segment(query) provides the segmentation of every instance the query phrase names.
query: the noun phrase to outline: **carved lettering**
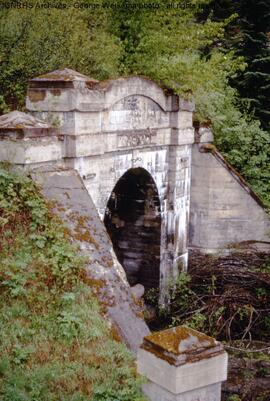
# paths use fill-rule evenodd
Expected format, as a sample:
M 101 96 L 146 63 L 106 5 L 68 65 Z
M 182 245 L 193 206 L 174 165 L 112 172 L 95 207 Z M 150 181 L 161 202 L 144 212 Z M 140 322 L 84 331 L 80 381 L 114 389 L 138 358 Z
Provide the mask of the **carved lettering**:
M 134 131 L 118 134 L 118 148 L 131 148 L 143 146 L 153 144 L 153 139 L 156 135 L 156 130 L 152 130 L 148 129 L 150 130 L 138 131 Z

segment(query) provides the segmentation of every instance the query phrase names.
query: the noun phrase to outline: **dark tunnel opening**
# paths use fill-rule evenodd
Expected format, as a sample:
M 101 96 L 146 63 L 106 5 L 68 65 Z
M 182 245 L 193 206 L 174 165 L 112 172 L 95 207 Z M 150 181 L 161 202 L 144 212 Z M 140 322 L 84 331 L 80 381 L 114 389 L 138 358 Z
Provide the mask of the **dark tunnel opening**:
M 107 206 L 104 222 L 109 235 L 112 241 L 114 250 L 119 261 L 122 265 L 126 273 L 129 284 L 132 286 L 136 284 L 142 284 L 146 290 L 159 287 L 160 251 L 161 226 L 160 203 L 157 188 L 153 179 L 149 173 L 142 168 L 135 168 L 127 171 L 119 180 L 114 188 L 109 200 Z

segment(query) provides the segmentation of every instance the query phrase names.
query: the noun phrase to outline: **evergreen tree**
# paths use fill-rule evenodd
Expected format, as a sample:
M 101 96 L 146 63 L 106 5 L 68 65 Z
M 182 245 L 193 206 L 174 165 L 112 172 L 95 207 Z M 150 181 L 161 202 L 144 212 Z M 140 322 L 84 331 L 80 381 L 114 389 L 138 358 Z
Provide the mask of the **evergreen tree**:
M 242 98 L 247 99 L 250 109 L 261 122 L 264 129 L 269 130 L 270 128 L 270 45 L 269 41 L 270 21 L 270 2 L 267 0 L 254 1 L 256 0 L 242 0 L 239 12 L 240 16 L 239 22 L 242 33 L 242 37 L 238 47 L 237 53 L 244 56 L 247 63 L 247 67 L 245 71 L 238 76 L 237 87 Z
M 243 56 L 246 63 L 245 71 L 238 73 L 237 76 L 230 80 L 231 84 L 238 89 L 240 95 L 244 102 L 242 106 L 243 111 L 248 108 L 249 112 L 259 119 L 264 130 L 270 130 L 270 105 L 269 101 L 270 85 L 270 45 L 269 41 L 270 23 L 270 4 L 269 0 L 242 0 L 238 1 L 232 0 L 215 0 L 206 5 L 203 11 L 200 15 L 200 21 L 204 21 L 210 17 L 217 21 L 221 21 L 233 14 L 237 13 L 238 15 L 226 29 L 222 44 L 226 48 L 233 49 L 238 56 Z
M 260 128 L 259 121 L 253 120 L 247 111 L 240 111 L 241 101 L 237 95 L 236 89 L 232 88 L 229 83 L 244 67 L 243 57 L 238 58 L 232 50 L 236 47 L 235 42 L 239 43 L 242 34 L 238 20 L 234 19 L 231 25 L 225 26 L 232 20 L 231 16 L 235 10 L 229 0 L 220 1 L 220 9 L 216 3 L 214 8 L 209 7 L 208 14 L 202 15 L 199 5 L 205 7 L 206 1 L 196 1 L 197 8 L 193 6 L 180 9 L 168 10 L 164 1 L 160 1 L 160 8 L 155 12 L 133 12 L 129 9 L 117 9 L 112 15 L 112 29 L 122 42 L 121 70 L 128 74 L 134 73 L 147 75 L 151 78 L 165 83 L 182 96 L 186 96 L 192 92 L 196 103 L 196 119 L 211 123 L 214 130 L 216 144 L 226 157 L 250 183 L 256 192 L 262 196 L 264 200 L 270 204 L 269 190 L 270 174 L 268 164 L 270 153 L 269 135 Z

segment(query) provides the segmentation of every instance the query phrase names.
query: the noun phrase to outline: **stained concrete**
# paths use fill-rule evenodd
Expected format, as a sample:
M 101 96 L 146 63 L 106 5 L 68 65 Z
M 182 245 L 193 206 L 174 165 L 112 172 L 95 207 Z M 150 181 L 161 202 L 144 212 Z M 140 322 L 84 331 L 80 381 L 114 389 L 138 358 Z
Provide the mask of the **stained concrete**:
M 194 141 L 194 130 L 192 124 L 193 103 L 180 98 L 167 88 L 162 88 L 152 81 L 143 77 L 135 76 L 102 82 L 98 82 L 73 70 L 66 69 L 55 71 L 30 80 L 26 102 L 28 110 L 37 117 L 56 123 L 64 139 L 63 155 L 59 163 L 64 162 L 65 166 L 77 170 L 84 182 L 100 215 L 103 219 L 112 193 L 119 180 L 129 170 L 139 168 L 144 169 L 151 177 L 156 186 L 159 197 L 161 228 L 159 256 L 160 262 L 158 278 L 163 299 L 168 280 L 172 275 L 177 276 L 179 269 L 187 269 L 187 231 L 189 215 L 190 189 L 191 145 Z
M 28 165 L 30 166 L 36 163 L 44 163 L 48 162 L 53 163 L 60 160 L 63 156 L 63 136 L 60 135 L 58 130 L 50 124 L 29 114 L 17 111 L 13 111 L 0 117 L 0 161 L 7 162 L 17 165 L 24 166 Z
M 270 232 L 270 223 L 269 216 L 261 201 L 239 174 L 230 166 L 213 145 L 194 144 L 192 150 L 191 200 L 189 235 L 189 246 L 200 250 L 204 252 L 218 252 L 233 247 L 238 243 L 249 241 L 264 241 L 269 242 Z
M 144 387 L 144 391 L 149 397 L 153 401 L 219 401 L 221 394 L 221 382 L 227 380 L 227 365 L 228 357 L 221 343 L 210 337 L 184 326 L 177 327 L 152 334 L 144 338 L 144 341 L 138 352 L 137 364 L 139 373 L 145 375 L 149 381 Z
M 112 323 L 117 330 L 120 336 L 126 343 L 131 350 L 136 351 L 140 345 L 144 336 L 149 334 L 149 330 L 143 319 L 140 307 L 136 304 L 130 288 L 127 282 L 125 272 L 113 253 L 112 244 L 90 196 L 77 172 L 73 170 L 56 170 L 38 169 L 32 172 L 32 177 L 41 186 L 42 191 L 46 198 L 52 201 L 53 210 L 61 217 L 69 230 L 75 244 L 78 244 L 81 254 L 86 256 L 88 260 L 86 269 L 89 283 L 96 292 L 101 303 L 104 307 Z
M 201 388 L 189 391 L 179 394 L 174 394 L 164 388 L 153 382 L 148 382 L 150 383 L 143 384 L 142 389 L 143 387 L 143 392 L 147 395 L 150 400 L 155 401 L 221 401 L 221 383 L 217 383 Z
M 0 161 L 7 161 L 28 171 L 38 168 L 54 168 L 55 179 L 60 182 L 56 188 L 52 179 L 45 185 L 51 197 L 54 190 L 58 198 L 65 198 L 65 183 L 67 179 L 63 171 L 69 171 L 69 181 L 79 174 L 84 186 L 82 191 L 84 199 L 83 214 L 94 213 L 104 220 L 105 213 L 109 209 L 114 189 L 128 172 L 139 169 L 149 175 L 156 191 L 156 221 L 145 221 L 145 231 L 141 230 L 140 222 L 146 218 L 146 209 L 141 217 L 137 214 L 136 225 L 118 242 L 113 240 L 115 251 L 127 242 L 128 249 L 118 255 L 126 271 L 116 262 L 117 271 L 125 282 L 124 288 L 129 291 L 125 275 L 131 272 L 122 260 L 127 259 L 136 276 L 134 281 L 130 280 L 130 284 L 141 283 L 147 288 L 160 284 L 160 303 L 166 304 L 168 282 L 188 267 L 188 255 L 190 247 L 206 252 L 219 252 L 230 247 L 232 243 L 247 241 L 269 241 L 270 223 L 263 206 L 241 177 L 233 170 L 212 145 L 213 135 L 209 127 L 202 127 L 195 133 L 193 126 L 194 103 L 180 98 L 168 88 L 163 88 L 145 77 L 134 76 L 101 82 L 69 69 L 64 68 L 29 80 L 26 105 L 31 114 L 15 112 L 0 117 Z M 132 240 L 133 233 L 137 235 L 137 226 L 143 237 L 151 225 L 161 224 L 154 240 L 155 244 L 147 256 L 148 244 L 136 236 L 137 243 L 141 241 L 139 252 Z M 127 331 L 124 313 L 118 314 L 117 309 L 110 308 L 110 313 Z M 72 190 L 73 207 L 78 207 L 75 186 Z M 103 234 L 108 242 L 106 231 L 99 220 L 100 238 Z M 121 304 L 122 311 L 129 306 L 126 302 Z M 148 269 L 143 270 L 144 260 L 147 261 Z M 112 258 L 117 259 L 110 244 Z M 81 243 L 81 248 L 88 246 L 87 241 Z M 124 223 L 131 224 L 129 218 Z

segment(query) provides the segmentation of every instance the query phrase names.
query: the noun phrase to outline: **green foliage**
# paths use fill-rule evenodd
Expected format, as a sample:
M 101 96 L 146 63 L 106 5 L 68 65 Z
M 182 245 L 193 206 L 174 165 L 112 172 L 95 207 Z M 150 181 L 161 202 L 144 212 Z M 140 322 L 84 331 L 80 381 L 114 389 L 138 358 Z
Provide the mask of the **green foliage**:
M 169 282 L 169 286 L 168 284 L 169 289 L 168 294 L 169 294 L 170 304 L 174 305 L 175 302 L 179 308 L 179 309 L 186 308 L 191 298 L 195 295 L 193 291 L 189 288 L 189 284 L 191 279 L 189 275 L 190 274 L 188 274 L 184 272 L 180 272 L 175 282 Z
M 269 131 L 270 127 L 270 115 L 269 108 L 270 104 L 269 100 L 270 78 L 269 72 L 270 68 L 269 28 L 270 24 L 270 6 L 269 1 L 262 0 L 258 1 L 252 0 L 241 0 L 239 10 L 239 23 L 241 30 L 241 46 L 239 46 L 237 52 L 245 57 L 248 67 L 238 78 L 237 87 L 242 97 L 248 99 L 249 107 L 261 121 L 264 129 Z
M 238 107 L 239 101 L 236 95 L 236 91 L 227 86 L 223 86 L 223 92 L 217 93 L 213 93 L 209 92 L 208 98 L 201 93 L 201 116 L 207 110 L 213 126 L 216 144 L 226 158 L 243 176 L 251 185 L 254 190 L 264 201 L 269 207 L 270 203 L 269 187 L 270 177 L 269 165 L 270 147 L 269 133 L 261 129 L 259 121 L 253 119 L 247 114 L 241 113 Z
M 254 2 L 241 2 L 201 0 L 186 1 L 181 8 L 169 9 L 167 0 L 155 0 L 156 10 L 146 8 L 142 5 L 153 2 L 142 0 L 132 0 L 128 2 L 129 8 L 120 0 L 113 1 L 114 7 L 103 8 L 101 0 L 95 2 L 99 6 L 98 11 L 93 8 L 81 10 L 70 7 L 63 10 L 38 8 L 40 1 L 31 2 L 37 6 L 30 10 L 0 9 L 0 81 L 2 92 L 0 99 L 0 111 L 4 112 L 16 108 L 24 109 L 24 104 L 27 80 L 31 77 L 59 68 L 68 67 L 99 79 L 113 78 L 121 74 L 143 74 L 174 89 L 181 96 L 195 98 L 196 106 L 195 120 L 212 125 L 215 135 L 216 144 L 228 160 L 246 179 L 267 204 L 270 204 L 270 184 L 268 162 L 270 155 L 270 146 L 268 125 L 264 123 L 264 131 L 255 116 L 265 122 L 269 116 L 267 109 L 269 50 L 265 29 L 270 14 L 264 12 L 268 6 L 266 1 Z M 240 99 L 236 90 L 230 86 L 239 81 L 239 76 L 246 92 L 240 92 L 248 100 L 244 101 Z M 71 6 L 75 4 L 75 0 L 69 0 Z M 236 11 L 240 13 L 243 18 L 237 17 Z M 250 46 L 256 38 L 256 46 Z
M 199 309 L 196 311 L 190 309 L 190 306 L 196 304 L 196 294 L 190 287 L 190 283 L 191 279 L 190 275 L 184 272 L 181 272 L 175 281 L 169 281 L 167 285 L 168 297 L 170 301 L 169 307 L 164 308 L 163 306 L 159 306 L 157 311 L 159 324 L 166 327 L 168 326 L 172 327 L 180 325 L 186 325 L 196 330 L 205 331 L 207 330 L 207 318 Z M 146 303 L 155 307 L 158 305 L 158 294 L 157 290 L 151 289 L 146 293 L 145 298 Z
M 231 395 L 227 398 L 227 401 L 241 401 L 241 397 L 240 399 L 239 395 L 235 394 Z
M 270 23 L 270 6 L 269 1 L 239 0 L 241 1 L 225 0 L 215 0 L 206 5 L 201 16 L 201 21 L 205 21 L 210 17 L 216 21 L 222 21 L 233 13 L 237 14 L 237 16 L 231 25 L 226 28 L 226 33 L 220 44 L 225 48 L 234 50 L 236 54 L 244 57 L 246 64 L 246 70 L 240 72 L 234 77 L 230 81 L 233 86 L 238 89 L 241 97 L 247 100 L 242 110 L 248 109 L 260 120 L 264 130 L 269 131 L 269 123 L 270 119 L 269 106 L 269 95 L 268 97 L 270 78 L 269 72 L 270 66 L 270 60 L 269 39 L 268 35 Z
M 178 276 L 176 282 L 169 284 L 169 290 L 170 308 L 165 312 L 164 310 L 162 313 L 165 319 L 171 319 L 170 326 L 187 325 L 192 328 L 198 330 L 202 331 L 206 331 L 206 323 L 207 317 L 199 310 L 195 311 L 191 314 L 189 313 L 190 309 L 190 305 L 196 303 L 196 294 L 190 287 L 191 278 L 190 275 L 182 271 Z
M 30 178 L 0 168 L 0 215 L 1 219 L 0 234 L 0 329 L 1 333 L 0 352 L 0 401 L 47 401 L 56 400 L 67 401 L 112 400 L 125 401 L 130 400 L 143 401 L 140 389 L 140 382 L 136 375 L 133 358 L 124 345 L 113 340 L 108 325 L 100 312 L 97 302 L 85 280 L 84 266 L 85 260 L 78 255 L 78 251 L 71 243 L 61 222 L 55 217 Z
M 201 17 L 202 22 L 210 18 L 216 21 L 222 21 L 233 13 L 237 13 L 237 17 L 225 29 L 225 34 L 219 44 L 225 49 L 233 50 L 238 57 L 242 57 L 244 63 L 240 69 L 228 74 L 226 80 L 218 79 L 219 83 L 224 84 L 223 91 L 209 92 L 209 97 L 198 101 L 200 109 L 202 105 L 201 115 L 208 114 L 213 126 L 218 147 L 232 164 L 247 180 L 268 206 L 270 205 L 269 169 L 268 162 L 270 155 L 269 108 L 269 68 L 270 58 L 268 33 L 270 17 L 270 4 L 266 1 L 250 1 L 242 0 L 237 2 L 229 0 L 216 0 L 207 4 Z
M 199 331 L 204 331 L 205 325 L 207 318 L 206 316 L 201 313 L 197 312 L 198 313 L 194 313 L 188 321 L 187 324 L 188 322 L 189 327 L 190 327 Z
M 244 72 L 248 65 L 245 60 L 244 55 L 236 56 L 233 46 L 223 46 L 225 35 L 231 23 L 235 26 L 235 20 L 237 16 L 234 12 L 234 7 L 228 7 L 227 13 L 222 13 L 222 18 L 218 19 L 209 12 L 207 17 L 202 18 L 201 13 L 208 5 L 209 1 L 196 1 L 188 3 L 182 10 L 167 10 L 165 1 L 159 1 L 160 9 L 156 12 L 121 10 L 115 13 L 112 25 L 114 34 L 118 36 L 122 43 L 123 52 L 121 57 L 120 72 L 146 75 L 173 88 L 175 92 L 185 97 L 194 96 L 196 104 L 195 120 L 212 125 L 215 135 L 216 144 L 228 160 L 247 180 L 255 191 L 262 197 L 266 204 L 270 205 L 270 184 L 268 162 L 270 155 L 269 132 L 262 130 L 260 123 L 249 111 L 248 104 L 240 99 L 236 90 L 230 86 L 230 82 Z M 252 85 L 252 94 L 256 85 Z
M 100 9 L 98 13 L 91 9 L 81 10 L 72 8 L 72 4 L 79 3 L 74 0 L 69 0 L 71 8 L 63 9 L 50 8 L 50 9 L 38 8 L 39 3 L 45 3 L 41 0 L 29 2 L 35 6 L 31 9 L 26 10 L 14 9 L 0 9 L 0 61 L 1 65 L 0 82 L 2 93 L 0 100 L 1 111 L 5 112 L 9 109 L 24 108 L 27 82 L 29 78 L 60 68 L 71 68 L 99 79 L 103 79 L 113 76 L 117 73 L 118 60 L 120 53 L 119 41 L 107 31 L 108 23 L 105 10 Z M 95 3 L 102 3 L 99 0 Z

